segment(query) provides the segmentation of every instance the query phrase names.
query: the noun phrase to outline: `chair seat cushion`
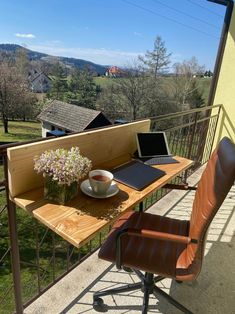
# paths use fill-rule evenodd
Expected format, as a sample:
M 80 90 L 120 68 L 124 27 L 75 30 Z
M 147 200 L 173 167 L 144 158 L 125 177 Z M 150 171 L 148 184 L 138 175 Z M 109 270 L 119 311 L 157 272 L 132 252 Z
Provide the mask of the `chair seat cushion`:
M 134 236 L 124 235 L 121 239 L 122 265 L 161 275 L 167 277 L 175 278 L 177 262 L 180 256 L 184 255 L 186 250 L 186 245 L 173 242 L 146 238 Z M 189 224 L 190 222 L 147 213 L 140 213 L 131 211 L 125 214 L 115 223 L 106 241 L 102 246 L 99 252 L 99 258 L 112 262 L 116 262 L 116 236 L 118 231 L 127 228 L 146 229 L 179 235 L 188 236 Z

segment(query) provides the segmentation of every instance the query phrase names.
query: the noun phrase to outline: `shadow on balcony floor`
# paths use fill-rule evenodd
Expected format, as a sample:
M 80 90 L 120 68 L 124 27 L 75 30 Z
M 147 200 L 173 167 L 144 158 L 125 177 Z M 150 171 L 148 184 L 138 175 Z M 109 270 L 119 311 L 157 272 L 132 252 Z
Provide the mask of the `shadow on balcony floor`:
M 164 280 L 158 285 L 192 311 L 199 314 L 221 313 L 230 314 L 234 313 L 235 303 L 234 293 L 235 291 L 235 273 L 234 269 L 235 251 L 235 238 L 234 234 L 235 224 L 235 187 L 234 185 L 229 194 L 215 218 L 211 226 L 206 247 L 206 254 L 201 274 L 195 282 L 179 284 L 169 279 Z M 60 313 L 93 314 L 97 313 L 92 306 L 92 295 L 96 291 L 112 287 L 116 287 L 121 284 L 132 283 L 138 280 L 134 274 L 123 272 L 125 271 L 117 271 L 115 267 L 109 263 L 99 260 L 96 253 L 90 257 L 26 309 L 25 314 L 37 314 L 41 313 L 46 314 Z M 152 207 L 149 211 L 161 214 L 166 214 L 178 218 L 184 219 L 189 217 L 194 196 L 194 192 L 174 192 L 169 195 Z M 130 293 L 104 297 L 105 305 L 104 312 L 122 314 L 126 313 L 131 314 L 141 313 L 142 296 L 142 292 L 136 291 Z M 157 299 L 151 296 L 150 300 L 149 313 L 177 314 L 175 313 L 182 313 L 161 298 Z M 171 205 L 173 198 L 175 206 Z

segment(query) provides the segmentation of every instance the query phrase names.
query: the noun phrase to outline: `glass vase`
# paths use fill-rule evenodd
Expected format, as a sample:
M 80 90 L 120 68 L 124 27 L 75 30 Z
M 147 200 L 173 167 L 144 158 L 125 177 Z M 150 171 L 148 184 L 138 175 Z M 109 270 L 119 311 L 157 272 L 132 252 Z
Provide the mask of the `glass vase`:
M 47 175 L 44 179 L 44 198 L 58 203 L 63 205 L 67 202 L 69 201 L 77 195 L 78 189 L 78 182 L 74 182 L 69 185 L 62 184 L 62 185 L 57 183 L 59 182 L 52 180 L 52 178 L 48 176 Z

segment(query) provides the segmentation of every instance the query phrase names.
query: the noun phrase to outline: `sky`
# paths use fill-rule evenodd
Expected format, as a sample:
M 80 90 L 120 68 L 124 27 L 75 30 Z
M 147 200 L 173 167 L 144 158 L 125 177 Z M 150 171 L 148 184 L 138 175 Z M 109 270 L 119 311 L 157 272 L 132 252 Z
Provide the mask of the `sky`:
M 130 65 L 137 59 L 138 55 L 142 55 L 148 50 L 152 51 L 156 36 L 161 36 L 169 53 L 172 53 L 171 64 L 188 60 L 195 55 L 200 64 L 213 71 L 215 60 L 224 19 L 225 7 L 205 0 L 78 0 L 0 0 L 0 43 L 13 43 L 25 46 L 29 49 L 57 56 L 73 57 L 91 61 L 98 64 L 124 66 Z

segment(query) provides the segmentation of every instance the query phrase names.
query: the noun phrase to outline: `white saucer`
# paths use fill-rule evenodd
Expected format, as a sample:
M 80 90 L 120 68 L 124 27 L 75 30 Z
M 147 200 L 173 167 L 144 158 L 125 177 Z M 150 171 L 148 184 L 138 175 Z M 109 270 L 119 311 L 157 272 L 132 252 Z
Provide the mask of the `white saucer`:
M 82 182 L 80 186 L 82 192 L 87 195 L 96 198 L 107 198 L 111 197 L 115 195 L 119 192 L 119 189 L 116 183 L 112 182 L 111 185 L 107 191 L 106 194 L 102 195 L 98 195 L 94 193 L 90 185 L 89 179 L 87 179 Z

